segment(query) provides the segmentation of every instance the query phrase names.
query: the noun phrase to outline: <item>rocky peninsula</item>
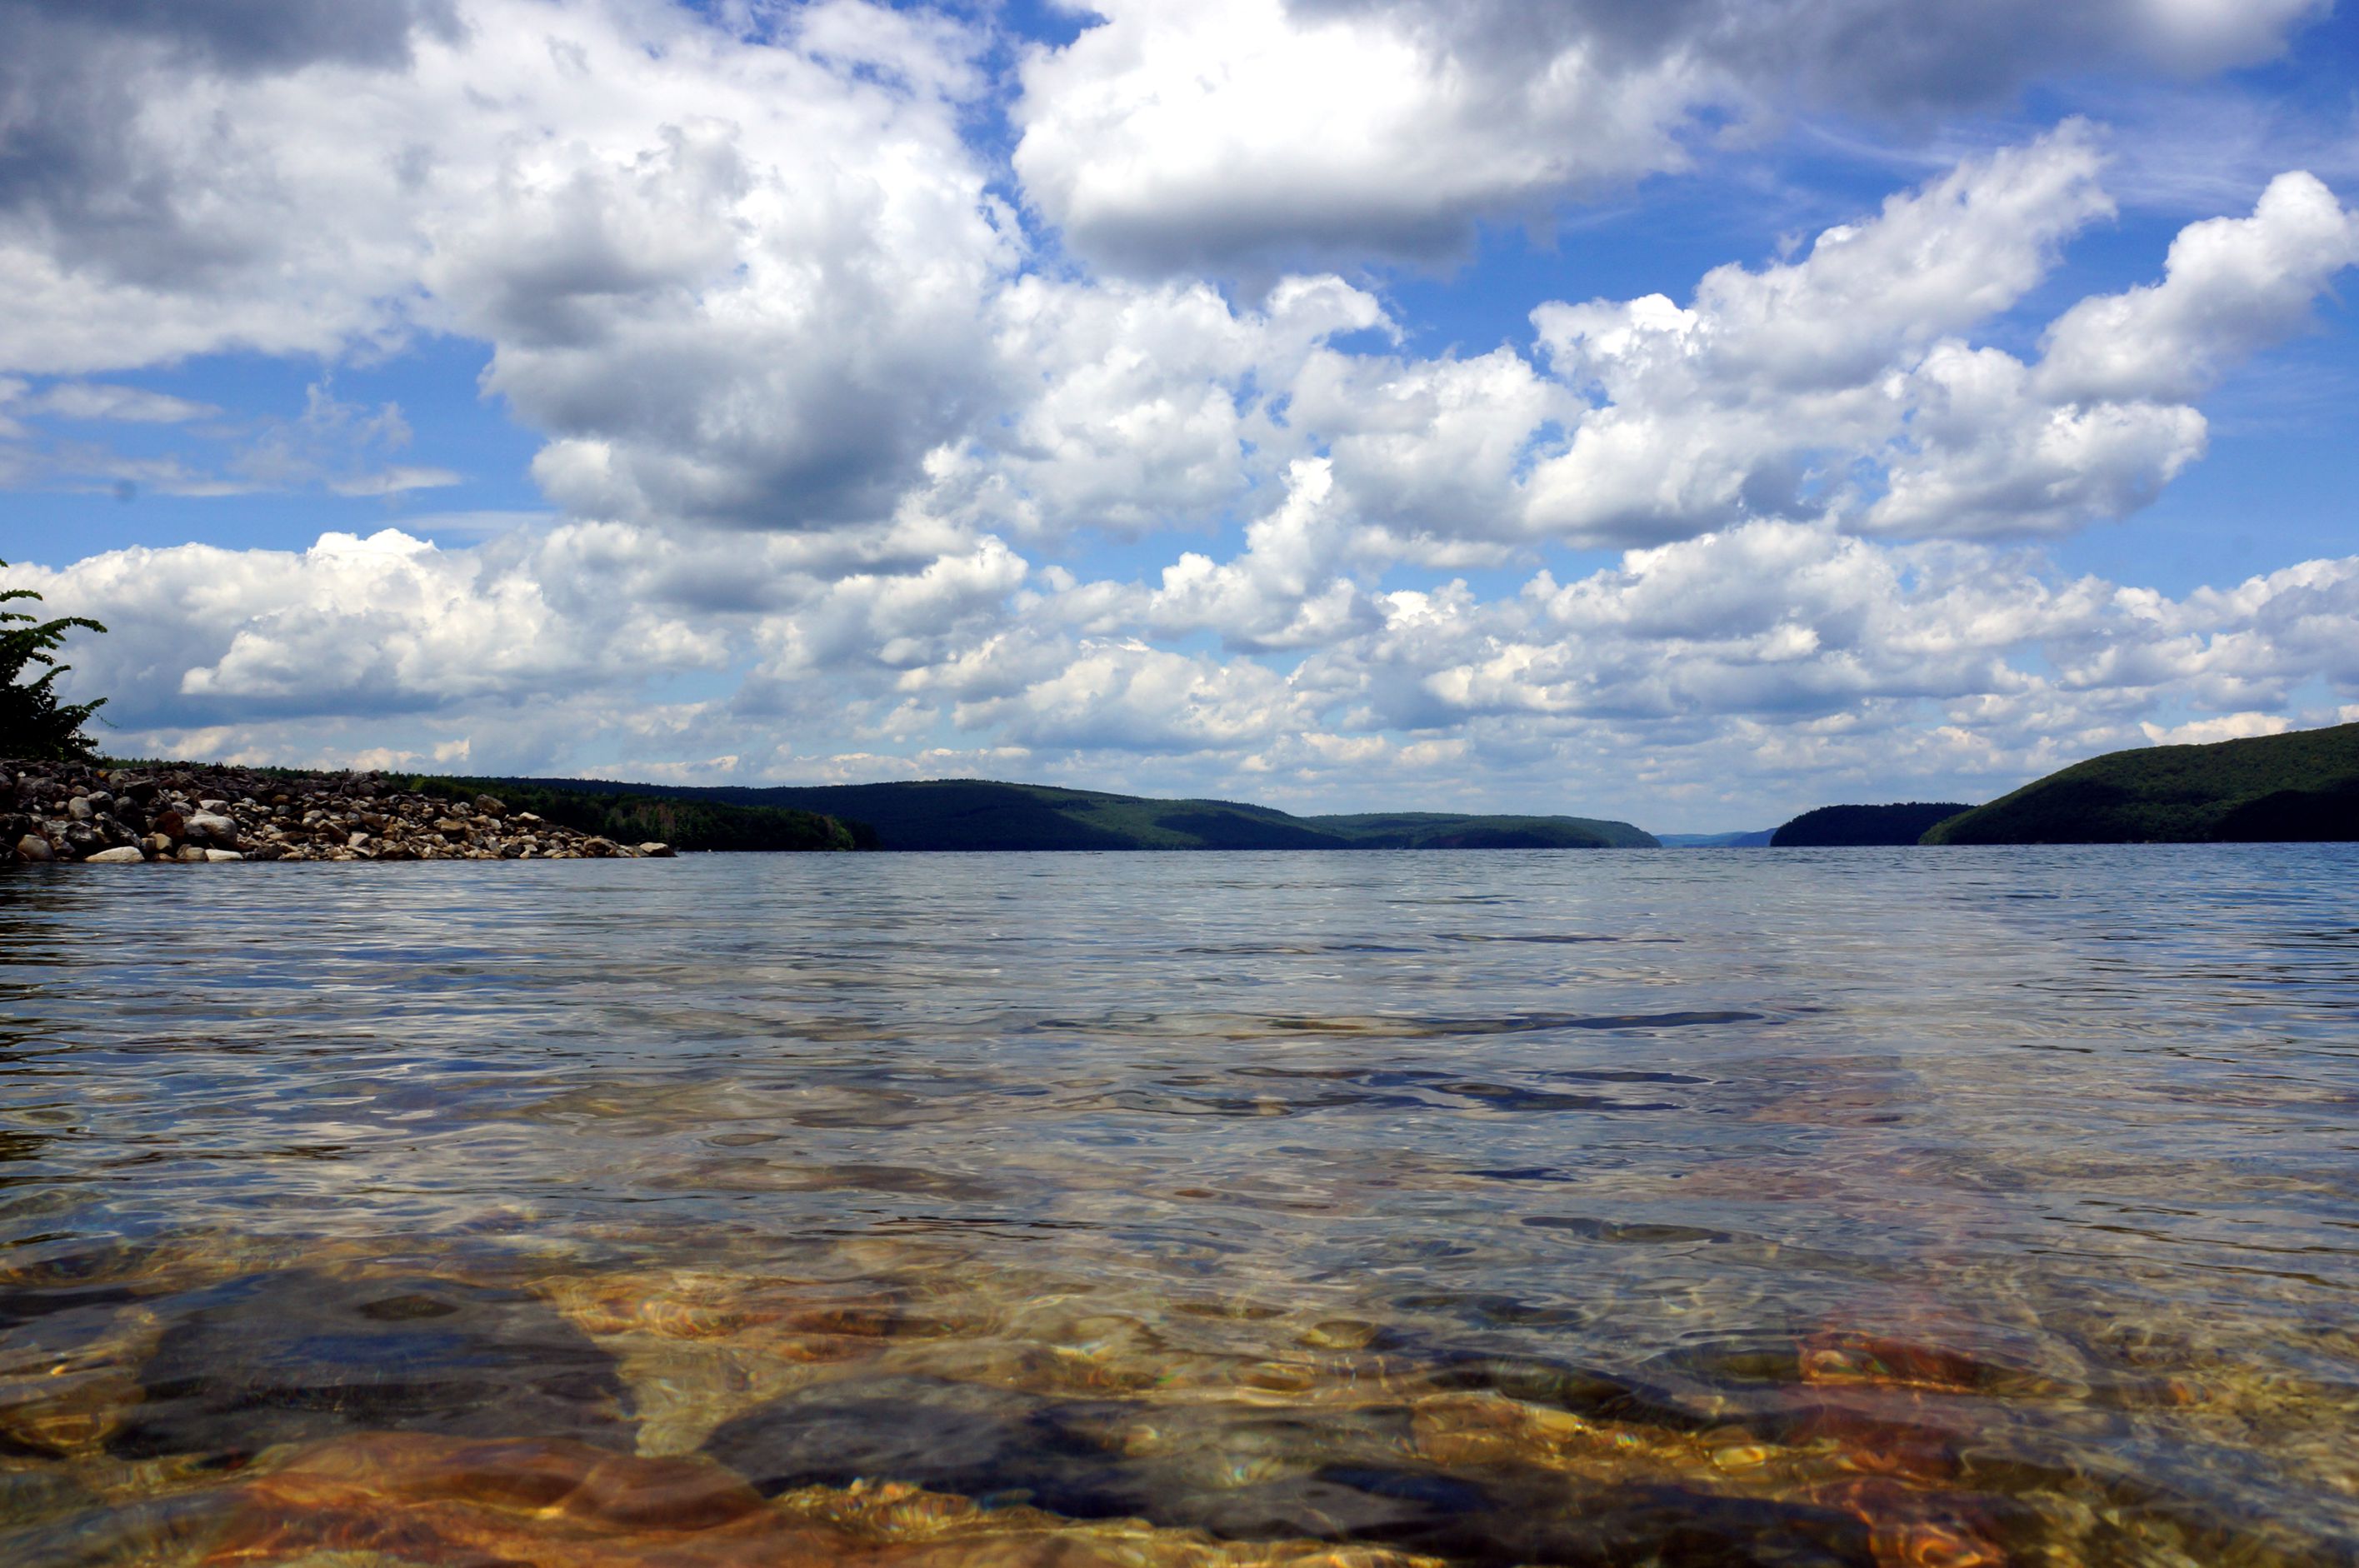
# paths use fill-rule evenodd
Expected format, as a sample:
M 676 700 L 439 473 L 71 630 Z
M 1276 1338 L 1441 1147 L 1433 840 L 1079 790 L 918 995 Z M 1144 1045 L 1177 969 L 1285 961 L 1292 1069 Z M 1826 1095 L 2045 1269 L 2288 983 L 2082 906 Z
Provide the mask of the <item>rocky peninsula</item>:
M 0 761 L 0 861 L 125 864 L 306 860 L 397 861 L 670 857 L 674 850 L 663 842 L 626 844 L 554 823 L 486 793 L 462 799 L 403 789 L 381 774 L 313 773 L 215 766 L 106 767 L 68 762 Z

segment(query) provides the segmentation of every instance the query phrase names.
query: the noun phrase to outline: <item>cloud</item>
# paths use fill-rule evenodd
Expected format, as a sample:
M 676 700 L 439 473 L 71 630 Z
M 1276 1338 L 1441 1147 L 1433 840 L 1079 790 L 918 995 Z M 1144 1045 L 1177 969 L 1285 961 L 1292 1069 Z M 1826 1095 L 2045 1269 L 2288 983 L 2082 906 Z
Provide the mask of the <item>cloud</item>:
M 930 466 L 927 506 L 1026 539 L 1205 524 L 1227 511 L 1264 512 L 1293 463 L 1317 458 L 1352 522 L 1335 530 L 1356 567 L 1498 565 L 1546 542 L 1615 549 L 1694 537 L 1751 518 L 1824 518 L 1863 532 L 1907 538 L 2051 538 L 2139 511 L 2208 448 L 2208 423 L 2190 398 L 2299 325 L 2343 264 L 2348 219 L 2319 181 L 2296 174 L 2274 182 L 2250 219 L 2206 220 L 2181 234 L 2164 284 L 2082 301 L 2054 325 L 2039 359 L 1978 343 L 2049 279 L 2071 239 L 2110 212 L 2096 135 L 2073 123 L 2026 146 L 1973 158 L 1859 220 L 1830 228 L 1791 260 L 1710 270 L 1682 305 L 1665 295 L 1540 306 L 1533 313 L 1537 352 L 1422 358 L 1337 344 L 1346 333 L 1395 330 L 1377 299 L 1332 277 L 1283 279 L 1259 310 L 1240 310 L 1203 285 L 1021 280 L 1000 296 L 995 341 L 1009 373 L 1010 411 Z M 2093 380 L 2086 343 L 2117 339 L 2096 327 L 2126 309 L 2139 313 L 2138 351 L 2170 372 Z
M 612 682 L 633 687 L 653 672 L 707 666 L 720 658 L 720 644 L 687 621 L 603 593 L 592 574 L 570 570 L 592 545 L 579 527 L 450 552 L 391 528 L 366 538 L 331 532 L 304 552 L 186 546 L 108 551 L 52 572 L 11 569 L 56 603 L 82 606 L 114 630 L 77 644 L 72 656 L 77 683 L 110 694 L 110 721 L 140 728 L 255 721 L 296 714 L 354 715 L 433 709 L 476 700 L 508 705 Z
M 402 127 L 377 87 L 398 79 L 421 43 L 455 40 L 460 26 L 447 0 L 258 0 L 234 6 L 175 5 L 168 0 L 11 0 L 0 5 L 0 281 L 15 305 L 0 328 L 0 360 L 23 369 L 66 372 L 158 362 L 230 345 L 279 352 L 325 352 L 386 324 L 381 297 L 401 292 L 415 263 L 385 136 Z M 278 117 L 299 82 L 321 111 L 300 142 Z
M 1085 641 L 1073 649 L 1053 674 L 1028 682 L 1009 695 L 960 703 L 952 714 L 961 728 L 989 731 L 1025 747 L 1175 753 L 1255 746 L 1307 727 L 1313 722 L 1310 707 L 1285 677 L 1249 659 L 1223 660 L 1159 649 L 1136 641 Z
M 1239 309 L 1207 284 L 1148 286 L 1021 278 L 998 296 L 990 317 L 1007 397 L 1002 419 L 978 427 L 961 452 L 944 456 L 933 476 L 935 506 L 966 507 L 994 527 L 1019 534 L 1059 535 L 1084 529 L 1124 536 L 1216 521 L 1259 481 L 1273 476 L 1299 441 L 1276 405 L 1293 397 L 1331 338 L 1393 326 L 1375 297 L 1332 276 L 1284 278 L 1254 309 Z
M 450 470 L 418 466 L 397 466 L 374 474 L 363 474 L 332 482 L 328 487 L 336 495 L 346 496 L 389 496 L 418 490 L 450 486 L 462 483 L 462 476 Z
M 1429 263 L 1462 254 L 1478 218 L 1542 219 L 1565 202 L 1690 165 L 1715 142 L 1797 109 L 1920 119 L 1993 102 L 2038 79 L 2106 70 L 2199 75 L 2274 56 L 2295 29 L 2326 13 L 2327 0 L 2098 0 L 2071 6 L 2027 0 L 1571 0 L 1543 6 L 1494 0 L 1101 0 L 1097 22 L 1064 49 L 1036 49 L 1024 63 L 1015 163 L 1028 199 L 1082 256 L 1116 270 L 1271 273 L 1304 264 L 1343 265 L 1376 256 Z
M 2206 448 L 2206 420 L 2186 399 L 2301 325 L 2315 297 L 2354 258 L 2353 221 L 2318 180 L 2297 172 L 2274 180 L 2250 219 L 2203 221 L 2180 234 L 2164 283 L 2081 301 L 2052 324 L 2037 363 L 1970 343 L 1964 334 L 2017 303 L 2048 273 L 2064 239 L 2110 208 L 2097 184 L 2098 158 L 2087 134 L 2070 126 L 2028 147 L 1971 161 L 1919 191 L 1890 199 L 1874 220 L 1825 232 L 1802 259 L 1755 270 L 1727 266 L 1707 275 L 1686 308 L 1664 297 L 1539 307 L 1533 319 L 1552 371 L 1590 401 L 1558 450 L 1540 452 L 1525 485 L 1524 528 L 1582 542 L 1641 543 L 1689 536 L 1748 517 L 1826 517 L 1877 534 L 1958 538 L 2050 537 L 2139 510 Z
M 1624 302 L 1541 305 L 1532 318 L 1553 373 L 1590 400 L 1566 444 L 1536 464 L 1528 485 L 1527 525 L 1587 541 L 1634 542 L 1690 535 L 1751 513 L 1799 513 L 1843 505 L 1850 463 L 1879 456 L 1909 415 L 1908 372 L 1936 344 L 2011 306 L 2043 278 L 2065 238 L 2110 208 L 2097 184 L 2098 155 L 2083 130 L 2071 126 L 2029 147 L 1968 162 L 1921 190 L 1891 198 L 1874 219 L 1825 231 L 1801 259 L 1753 270 L 1728 265 L 1705 275 L 1688 308 L 1658 295 Z
M 2195 721 L 2169 728 L 2148 722 L 2142 722 L 2138 728 L 2150 743 L 2159 746 L 2204 745 L 2223 741 L 2284 734 L 2292 726 L 2283 715 L 2247 712 Z
M 65 380 L 34 393 L 22 381 L 0 379 L 0 441 L 18 444 L 0 450 L 12 486 L 86 489 L 105 485 L 211 497 L 321 489 L 343 496 L 386 496 L 462 483 L 462 476 L 446 468 L 414 464 L 384 465 L 385 457 L 410 444 L 411 430 L 398 405 L 387 402 L 373 409 L 339 401 L 324 381 L 307 387 L 303 412 L 294 419 L 236 419 L 217 407 L 135 387 Z M 57 434 L 54 422 L 178 425 L 207 419 L 182 453 L 127 453 L 106 442 Z
M 1331 462 L 1306 458 L 1292 464 L 1283 504 L 1248 527 L 1245 554 L 1223 565 L 1191 550 L 1162 572 L 1160 584 L 1136 607 L 1141 620 L 1159 637 L 1172 639 L 1201 631 L 1216 632 L 1230 649 L 1254 653 L 1327 646 L 1381 625 L 1382 617 L 1365 591 L 1345 575 L 1358 554 L 1350 514 L 1340 503 Z
M 11 567 L 5 578 L 117 627 L 71 648 L 73 691 L 109 693 L 122 744 L 154 752 L 200 732 L 210 748 L 310 756 L 335 734 L 415 752 L 467 741 L 476 766 L 566 768 L 735 757 L 738 779 L 879 775 L 1014 757 L 1029 775 L 1107 782 L 1154 758 L 1143 786 L 1278 799 L 1422 800 L 1605 811 L 1660 824 L 1679 789 L 1719 779 L 1726 810 L 1761 815 L 1857 779 L 1900 790 L 1989 793 L 2105 746 L 2304 722 L 2303 691 L 2359 701 L 2359 558 L 2317 561 L 2180 596 L 2057 572 L 2036 553 L 1969 544 L 1883 545 L 1821 523 L 1754 522 L 1646 550 L 1561 583 L 1547 572 L 1492 598 L 1454 583 L 1430 589 L 1372 589 L 1343 571 L 1350 526 L 1330 476 L 1310 464 L 1234 561 L 1187 560 L 1148 585 L 1044 574 L 987 538 L 925 561 L 826 581 L 798 570 L 793 538 L 751 552 L 722 535 L 701 546 L 614 523 L 516 530 L 473 548 L 441 550 L 398 532 L 325 536 L 309 551 L 118 550 L 54 571 Z M 696 596 L 715 565 L 767 581 L 764 602 L 718 612 Z M 1205 632 L 1256 656 L 1171 647 Z
M 1038 50 L 1025 62 L 1015 164 L 1029 197 L 1079 250 L 1103 264 L 1145 270 L 1288 262 L 1299 252 L 1330 259 L 1373 254 L 1431 257 L 1455 253 L 1473 216 L 1680 164 L 1683 157 L 1670 131 L 1696 93 L 1682 62 L 1670 58 L 1610 73 L 1579 44 L 1553 52 L 1537 71 L 1524 61 L 1500 70 L 1384 16 L 1300 14 L 1273 0 L 1109 0 L 1099 8 L 1106 19 L 1063 50 Z
M 984 303 L 1014 263 L 1006 219 L 960 134 L 958 95 L 973 87 L 971 32 L 842 2 L 797 14 L 777 36 L 751 43 L 681 7 L 455 0 L 450 5 L 331 7 L 287 5 L 277 44 L 238 27 L 154 27 L 120 5 L 62 18 L 46 7 L 0 9 L 0 54 L 53 66 L 73 93 L 68 138 L 49 136 L 49 86 L 26 85 L 8 146 L 17 178 L 0 184 L 0 368 L 70 375 L 234 350 L 329 355 L 393 350 L 421 330 L 459 330 L 494 345 L 484 386 L 550 438 L 534 473 L 551 498 L 582 515 L 771 528 L 823 526 L 886 512 L 929 450 L 963 430 L 993 383 Z
M 21 305 L 0 321 L 0 368 L 73 374 L 236 348 L 340 354 L 451 330 L 491 345 L 482 387 L 545 438 L 531 476 L 565 514 L 666 528 L 875 534 L 910 512 L 1030 545 L 1219 525 L 1265 513 L 1295 461 L 1328 461 L 1363 561 L 1495 566 L 1542 542 L 1614 548 L 1681 539 L 1754 517 L 1824 517 L 1902 537 L 2052 535 L 2136 510 L 2205 449 L 2193 388 L 2294 325 L 2348 256 L 2348 222 L 2323 186 L 2288 176 L 2248 219 L 2189 229 L 2161 285 L 2066 313 L 2030 370 L 1972 337 L 2018 307 L 2081 228 L 2108 212 L 2095 138 L 2081 126 L 1980 158 L 1822 235 L 1799 259 L 1709 271 L 1690 295 L 1541 305 L 1535 348 L 1423 357 L 1367 350 L 1364 335 L 1398 332 L 1377 296 L 1333 274 L 1283 275 L 1254 299 L 1196 281 L 1124 281 L 1042 265 L 961 128 L 987 80 L 979 28 L 843 0 L 721 26 L 683 8 L 455 0 L 297 23 L 267 46 L 229 27 L 139 30 L 129 10 L 5 12 L 66 62 L 108 61 L 140 88 L 108 124 L 122 210 L 107 216 L 25 187 L 0 205 L 0 281 Z M 1264 203 L 1289 223 L 1362 191 L 1465 216 L 1526 178 L 1516 159 L 1623 157 L 1588 121 L 1658 81 L 1729 71 L 1727 32 L 1756 24 L 1718 5 L 1516 7 L 1158 5 L 1139 0 L 1064 49 L 1032 55 L 1016 162 L 1035 201 L 1056 181 L 1026 171 L 1054 144 L 1048 88 L 1114 62 L 1159 80 L 1194 56 L 1273 115 L 1313 116 L 1288 156 L 1353 163 L 1289 175 L 1284 157 L 1231 168 L 1260 120 L 1201 104 L 1176 77 L 1155 112 L 1214 116 L 1176 147 L 1204 159 L 1205 201 L 1244 223 Z M 212 493 L 310 487 L 379 495 L 449 479 L 447 465 L 386 459 L 407 434 L 389 417 L 313 408 L 217 463 L 38 444 L 38 409 L 12 410 L 8 474 Z M 2267 26 L 2130 9 L 2124 37 L 2205 38 L 2222 61 L 2262 47 L 2306 12 L 2280 5 Z M 1157 193 L 1152 137 L 1122 168 L 1147 180 L 1149 214 L 1217 239 L 1227 219 Z M 1802 31 L 1883 27 L 1866 0 L 1797 0 L 1783 9 Z M 1093 159 L 1148 130 L 1076 126 L 1071 146 Z M 1928 23 L 1946 49 L 1985 34 L 1953 6 Z M 1337 61 L 1373 71 L 1343 109 L 1325 102 Z M 2132 312 L 2144 369 L 2114 341 Z
M 1832 101 L 1896 112 L 1972 108 L 2040 77 L 2105 68 L 2202 74 L 2265 60 L 2282 53 L 2292 33 L 2331 12 L 2331 0 L 2096 0 L 2064 7 L 2028 0 L 1571 0 L 1543 8 L 1507 0 L 1294 0 L 1288 9 L 1301 16 L 1386 18 L 1476 60 L 1541 71 L 1566 48 L 1583 44 L 1619 65 L 1665 55 L 1687 55 L 1725 69 L 1753 93 L 1806 105 Z
M 38 394 L 16 401 L 14 407 L 24 414 L 79 420 L 158 424 L 182 423 L 220 414 L 223 410 L 212 405 L 135 387 L 100 383 L 69 381 L 53 384 Z
M 993 157 L 989 26 L 853 0 L 796 7 L 491 0 L 332 7 L 0 5 L 0 33 L 55 61 L 71 148 L 27 117 L 56 95 L 10 61 L 0 190 L 0 474 L 11 482 L 380 497 L 457 483 L 393 404 L 342 402 L 331 371 L 443 333 L 486 345 L 481 389 L 544 439 L 531 470 L 549 510 L 447 518 L 288 552 L 182 545 L 9 573 L 118 629 L 78 650 L 73 680 L 145 746 L 756 779 L 976 768 L 1231 793 L 1328 792 L 1653 812 L 1699 778 L 1760 779 L 1731 811 L 1850 776 L 1995 786 L 2097 745 L 2298 720 L 2319 696 L 2359 698 L 2359 561 L 2325 561 L 2180 596 L 2060 574 L 2036 544 L 2138 511 L 2207 450 L 2202 398 L 2224 375 L 2303 327 L 2359 244 L 2326 184 L 2295 171 L 2183 231 L 2147 282 L 2058 308 L 2050 292 L 2068 246 L 2112 213 L 2100 134 L 2078 124 L 1965 159 L 1804 244 L 1624 298 L 1542 302 L 1527 341 L 1422 352 L 1414 312 L 1362 269 L 1372 257 L 1446 257 L 1486 215 L 1527 216 L 1699 156 L 1837 93 L 1804 65 L 1848 49 L 1863 113 L 1940 113 L 2058 68 L 2204 71 L 2267 55 L 2311 5 L 1671 0 L 1651 5 L 1108 0 L 1103 23 L 1022 61 L 1012 189 Z M 301 412 L 263 419 L 116 384 L 109 373 L 242 349 L 324 358 Z
M 2292 335 L 2308 322 L 2312 302 L 2335 275 L 2359 262 L 2359 217 L 2344 211 L 2322 180 L 2297 170 L 2273 179 L 2248 218 L 2216 218 L 2190 225 L 2172 242 L 2162 282 L 2082 301 L 2054 321 L 2047 332 L 2038 378 L 2040 391 L 2049 398 L 2077 402 L 2184 399 L 2209 388 L 2224 367 Z

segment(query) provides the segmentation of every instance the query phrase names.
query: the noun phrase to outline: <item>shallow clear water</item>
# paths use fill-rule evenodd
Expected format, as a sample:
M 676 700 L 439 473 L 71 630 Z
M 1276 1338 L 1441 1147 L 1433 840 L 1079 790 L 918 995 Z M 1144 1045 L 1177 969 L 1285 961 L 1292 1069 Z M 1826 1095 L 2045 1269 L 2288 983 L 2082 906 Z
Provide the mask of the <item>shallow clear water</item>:
M 2343 1563 L 2359 1557 L 2359 853 L 2347 846 L 1914 851 L 756 857 L 480 866 L 25 868 L 0 874 L 0 1561 L 14 1563 Z

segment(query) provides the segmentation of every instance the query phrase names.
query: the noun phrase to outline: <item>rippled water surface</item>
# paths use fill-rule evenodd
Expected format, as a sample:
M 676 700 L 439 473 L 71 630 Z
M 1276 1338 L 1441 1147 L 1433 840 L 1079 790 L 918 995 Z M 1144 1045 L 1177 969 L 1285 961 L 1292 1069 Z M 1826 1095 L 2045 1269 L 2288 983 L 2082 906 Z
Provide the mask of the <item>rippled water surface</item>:
M 0 870 L 0 1562 L 13 1563 L 1164 1564 L 2326 1564 L 2359 1559 L 2359 851 L 2271 847 L 1982 851 L 703 857 L 665 862 Z

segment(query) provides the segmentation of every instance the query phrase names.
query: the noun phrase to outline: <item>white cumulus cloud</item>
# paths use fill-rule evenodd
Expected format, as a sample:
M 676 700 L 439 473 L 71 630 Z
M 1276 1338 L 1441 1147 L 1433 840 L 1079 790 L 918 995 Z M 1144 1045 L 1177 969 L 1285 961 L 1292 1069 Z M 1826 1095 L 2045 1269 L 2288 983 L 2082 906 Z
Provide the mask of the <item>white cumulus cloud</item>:
M 1566 201 L 1689 165 L 1714 144 L 1793 111 L 1826 110 L 1917 118 L 1999 99 L 2029 81 L 2104 68 L 2197 75 L 2271 57 L 2330 6 L 2324 0 L 1096 0 L 1091 23 L 1069 47 L 1034 49 L 1024 65 L 1015 163 L 1029 199 L 1082 255 L 1118 269 L 1263 272 L 1373 256 L 1430 261 L 1460 253 L 1478 218 L 1542 218 Z

